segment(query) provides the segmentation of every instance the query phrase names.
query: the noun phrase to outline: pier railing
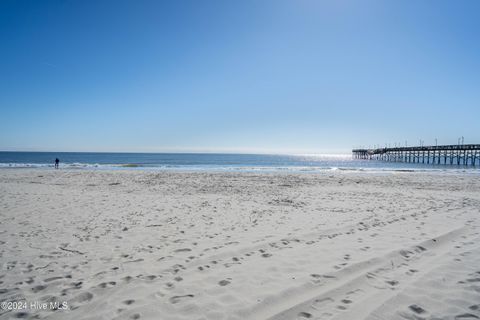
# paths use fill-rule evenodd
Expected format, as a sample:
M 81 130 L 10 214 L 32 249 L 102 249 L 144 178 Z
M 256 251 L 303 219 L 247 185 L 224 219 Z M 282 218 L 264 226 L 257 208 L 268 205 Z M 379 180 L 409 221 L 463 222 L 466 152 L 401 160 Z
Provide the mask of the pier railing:
M 480 144 L 465 144 L 461 145 L 422 146 L 404 147 L 365 149 L 352 149 L 353 158 L 397 162 L 433 164 L 444 164 L 470 166 L 480 165 Z

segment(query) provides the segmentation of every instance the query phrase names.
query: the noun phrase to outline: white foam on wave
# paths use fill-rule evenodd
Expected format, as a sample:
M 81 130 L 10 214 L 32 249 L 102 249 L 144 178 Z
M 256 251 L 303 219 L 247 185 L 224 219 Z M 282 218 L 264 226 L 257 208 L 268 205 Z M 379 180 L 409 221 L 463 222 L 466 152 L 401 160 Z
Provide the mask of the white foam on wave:
M 33 168 L 50 167 L 54 167 L 54 165 L 52 164 L 45 164 L 27 163 L 0 163 L 0 168 Z
M 262 172 L 309 173 L 336 172 L 349 173 L 347 172 L 382 173 L 395 172 L 399 173 L 406 172 L 451 173 L 451 174 L 464 173 L 480 174 L 479 168 L 465 168 L 441 167 L 432 168 L 408 167 L 403 168 L 393 167 L 377 167 L 323 166 L 247 166 L 237 165 L 233 166 L 217 165 L 169 165 L 119 164 L 82 163 L 76 162 L 74 163 L 60 163 L 60 169 L 80 169 L 111 170 L 120 170 L 177 171 L 200 172 Z M 36 163 L 0 163 L 0 168 L 54 168 L 54 164 Z

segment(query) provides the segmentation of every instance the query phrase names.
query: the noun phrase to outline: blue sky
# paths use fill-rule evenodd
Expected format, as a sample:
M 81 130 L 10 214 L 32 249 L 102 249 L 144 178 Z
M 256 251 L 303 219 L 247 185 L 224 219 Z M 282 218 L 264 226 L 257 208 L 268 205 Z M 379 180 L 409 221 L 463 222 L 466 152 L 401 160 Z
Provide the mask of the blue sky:
M 458 137 L 465 136 L 465 143 L 480 143 L 480 1 L 319 1 L 248 0 L 236 1 L 30 1 L 2 0 L 0 7 L 0 150 L 85 151 L 136 151 L 317 153 L 328 152 L 348 152 L 353 146 L 396 143 L 418 144 L 419 138 L 431 145 L 437 137 L 440 144 L 457 143 Z

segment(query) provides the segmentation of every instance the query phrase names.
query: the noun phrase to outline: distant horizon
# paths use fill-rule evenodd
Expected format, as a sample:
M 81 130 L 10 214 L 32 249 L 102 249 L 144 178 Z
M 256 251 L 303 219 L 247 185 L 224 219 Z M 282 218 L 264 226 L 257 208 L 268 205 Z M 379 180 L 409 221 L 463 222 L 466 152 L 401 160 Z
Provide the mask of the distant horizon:
M 272 152 L 263 151 L 230 151 L 226 150 L 222 151 L 207 150 L 189 151 L 188 150 L 182 151 L 176 150 L 178 151 L 169 150 L 171 151 L 61 151 L 39 150 L 6 150 L 2 149 L 0 152 L 8 152 L 12 153 L 17 152 L 22 153 L 115 153 L 122 154 L 120 153 L 131 154 L 227 154 L 250 155 L 307 155 L 314 156 L 318 155 L 322 156 L 335 155 L 351 155 L 351 149 L 347 152 L 278 152 L 270 151 Z

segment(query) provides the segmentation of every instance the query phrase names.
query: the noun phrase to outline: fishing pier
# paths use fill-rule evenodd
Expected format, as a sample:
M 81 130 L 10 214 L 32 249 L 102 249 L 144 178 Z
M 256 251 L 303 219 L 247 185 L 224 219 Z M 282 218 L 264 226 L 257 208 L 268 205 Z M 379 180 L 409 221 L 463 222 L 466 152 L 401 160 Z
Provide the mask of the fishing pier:
M 424 146 L 408 147 L 381 148 L 369 149 L 353 149 L 352 154 L 354 159 L 358 159 L 375 160 L 393 162 L 418 163 L 441 165 L 451 165 L 474 166 L 480 165 L 480 144 L 460 144 L 458 145 Z

